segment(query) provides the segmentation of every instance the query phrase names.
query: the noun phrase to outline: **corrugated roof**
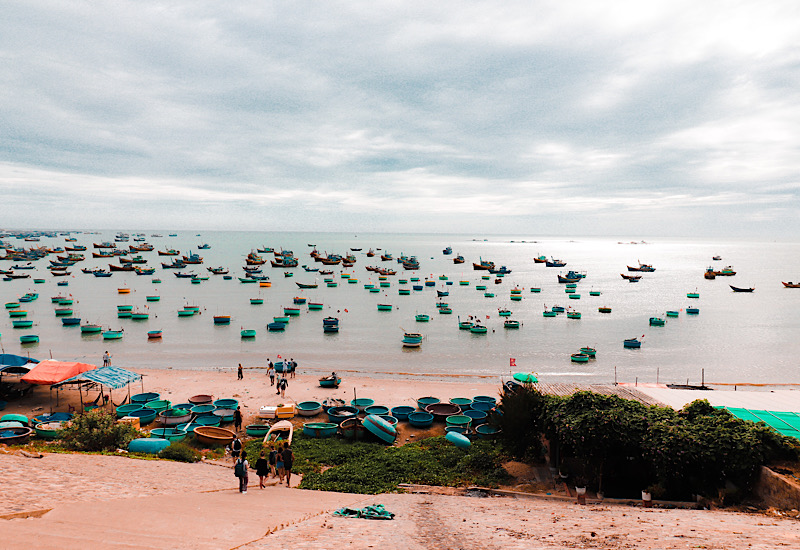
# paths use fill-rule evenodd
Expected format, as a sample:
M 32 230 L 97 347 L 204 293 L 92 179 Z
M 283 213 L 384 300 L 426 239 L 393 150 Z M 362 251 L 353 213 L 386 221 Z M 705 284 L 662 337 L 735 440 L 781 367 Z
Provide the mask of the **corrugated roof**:
M 118 367 L 109 366 L 107 367 L 101 367 L 79 374 L 61 382 L 57 385 L 83 381 L 88 381 L 95 382 L 111 389 L 118 389 L 141 379 L 141 375 L 131 371 Z

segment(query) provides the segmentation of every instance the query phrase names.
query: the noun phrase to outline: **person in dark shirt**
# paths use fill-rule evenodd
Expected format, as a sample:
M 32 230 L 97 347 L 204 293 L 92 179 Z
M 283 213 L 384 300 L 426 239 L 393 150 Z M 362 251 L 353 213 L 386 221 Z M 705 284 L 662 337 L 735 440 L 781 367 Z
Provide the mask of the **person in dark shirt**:
M 292 471 L 294 456 L 292 451 L 289 445 L 287 444 L 284 449 L 282 453 L 283 459 L 283 467 L 286 475 L 287 487 L 291 486 L 290 485 L 291 471 Z

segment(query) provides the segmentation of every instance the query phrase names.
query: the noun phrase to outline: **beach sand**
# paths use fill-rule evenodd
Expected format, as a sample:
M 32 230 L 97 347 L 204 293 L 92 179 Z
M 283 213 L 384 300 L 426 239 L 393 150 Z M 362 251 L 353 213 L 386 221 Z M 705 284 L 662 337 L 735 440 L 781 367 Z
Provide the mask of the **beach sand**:
M 437 494 L 405 494 L 365 495 L 317 492 L 273 485 L 259 490 L 257 477 L 251 473 L 249 492 L 239 495 L 229 462 L 207 462 L 192 464 L 132 459 L 122 456 L 47 454 L 39 459 L 0 449 L 0 467 L 3 471 L 1 509 L 4 548 L 84 548 L 96 545 L 106 548 L 149 547 L 153 548 L 344 549 L 470 549 L 637 548 L 670 549 L 699 548 L 715 549 L 800 547 L 800 522 L 785 518 L 707 510 L 651 509 L 613 504 L 580 506 L 570 501 L 537 498 L 532 496 L 475 498 Z M 416 398 L 430 394 L 444 400 L 454 397 L 498 396 L 500 381 L 456 378 L 452 380 L 414 378 L 386 379 L 361 378 L 345 375 L 340 389 L 322 389 L 316 382 L 321 373 L 299 374 L 291 381 L 285 398 L 275 395 L 264 370 L 246 369 L 243 381 L 237 381 L 235 369 L 220 371 L 151 370 L 144 371 L 143 391 L 156 391 L 176 403 L 202 393 L 239 399 L 245 414 L 245 424 L 254 420 L 260 406 L 311 399 L 367 397 L 387 406 L 413 405 Z M 397 516 L 391 522 L 335 517 L 331 513 L 342 506 L 357 507 L 380 503 Z M 49 407 L 49 389 L 39 388 L 27 399 L 11 402 L 8 410 L 31 415 Z M 60 411 L 79 404 L 76 391 L 61 392 Z M 128 390 L 116 390 L 112 397 L 118 404 Z M 136 383 L 130 393 L 142 392 L 142 384 Z M 406 431 L 400 442 L 411 439 Z

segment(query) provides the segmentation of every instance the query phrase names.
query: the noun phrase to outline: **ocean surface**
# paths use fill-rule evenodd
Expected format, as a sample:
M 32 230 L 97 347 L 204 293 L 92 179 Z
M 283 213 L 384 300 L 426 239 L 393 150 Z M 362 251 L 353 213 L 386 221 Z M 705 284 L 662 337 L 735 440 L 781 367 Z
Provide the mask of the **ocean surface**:
M 542 381 L 594 383 L 628 382 L 705 383 L 800 383 L 800 289 L 785 289 L 780 281 L 800 281 L 800 243 L 655 239 L 635 242 L 612 238 L 567 238 L 512 235 L 477 239 L 463 235 L 149 231 L 143 233 L 156 250 L 172 248 L 201 254 L 204 264 L 185 268 L 209 279 L 198 284 L 175 277 L 173 269 L 161 269 L 171 258 L 152 252 L 141 253 L 157 271 L 152 277 L 118 272 L 108 279 L 81 273 L 80 268 L 108 267 L 109 260 L 91 258 L 92 242 L 114 241 L 115 230 L 92 234 L 73 232 L 78 244 L 87 245 L 86 260 L 75 265 L 65 288 L 45 269 L 55 254 L 36 262 L 32 275 L 47 282 L 35 285 L 32 278 L 0 282 L 2 302 L 14 301 L 27 292 L 39 292 L 39 300 L 22 305 L 35 323 L 31 329 L 14 329 L 7 313 L 3 311 L 0 330 L 3 351 L 43 359 L 76 360 L 99 364 L 105 349 L 113 355 L 113 364 L 133 368 L 203 369 L 235 366 L 260 367 L 280 356 L 294 358 L 305 372 L 354 371 L 375 377 L 408 375 L 508 377 L 513 372 L 536 372 Z M 338 287 L 328 288 L 320 274 L 264 266 L 272 287 L 240 283 L 246 255 L 260 247 L 293 250 L 301 265 L 333 270 Z M 69 294 L 74 300 L 74 317 L 125 332 L 122 340 L 104 341 L 100 335 L 82 335 L 78 326 L 63 327 L 50 297 Z M 308 311 L 305 304 L 283 332 L 268 332 L 265 325 L 297 296 L 325 304 L 323 311 Z M 356 247 L 354 268 L 326 267 L 313 261 L 311 244 L 322 253 L 346 255 Z M 405 272 L 400 264 L 365 256 L 370 248 L 395 255 L 416 255 L 421 269 Z M 588 274 L 578 286 L 579 300 L 570 300 L 556 276 L 570 269 Z M 367 265 L 390 267 L 398 272 L 378 294 L 367 292 L 364 283 L 379 284 L 377 274 L 364 270 Z M 471 266 L 481 258 L 512 269 L 499 284 Z M 435 279 L 436 285 L 401 297 L 399 278 Z M 582 314 L 582 319 L 543 318 L 544 307 L 569 306 Z M 119 304 L 128 304 L 151 313 L 147 321 L 116 318 Z M 657 268 L 632 284 L 619 276 L 640 261 Z M 598 356 L 587 364 L 572 363 L 569 356 L 583 346 L 596 347 Z M 713 264 L 717 269 L 730 264 L 737 272 L 736 276 L 704 280 L 703 271 Z M 14 246 L 65 246 L 65 236 L 43 237 L 38 244 L 7 238 Z M 490 330 L 481 336 L 458 328 L 458 321 L 479 318 Z M 523 326 L 517 330 L 504 329 L 498 309 L 508 307 Z M 425 335 L 420 349 L 402 348 L 404 330 Z M 438 314 L 436 289 L 449 291 L 450 315 Z M 540 254 L 566 261 L 566 268 L 549 268 L 532 260 Z M 328 315 L 341 319 L 338 334 L 323 334 L 322 319 Z M 667 319 L 665 327 L 649 327 L 649 317 L 665 317 L 666 310 L 679 310 L 679 317 Z M 177 311 L 187 304 L 201 306 L 201 315 L 179 319 Z M 230 268 L 231 281 L 205 271 L 208 266 Z M 623 339 L 644 336 L 641 349 L 624 349 Z M 41 343 L 22 345 L 21 334 L 39 334 Z M 213 315 L 231 315 L 231 325 L 214 325 Z M 241 339 L 241 328 L 257 329 L 255 339 Z M 163 329 L 162 340 L 147 340 L 148 330 Z M 752 294 L 732 292 L 728 285 L 756 288 Z M 510 289 L 523 288 L 522 301 L 510 301 Z M 475 287 L 483 283 L 496 296 L 489 298 Z M 415 322 L 418 312 L 431 315 L 430 323 Z M 318 289 L 300 290 L 295 283 L 316 283 Z M 686 306 L 700 307 L 700 315 L 685 315 Z M 377 303 L 392 304 L 392 311 L 378 311 Z M 467 263 L 456 266 L 452 260 L 460 253 Z M 160 302 L 146 302 L 146 296 L 160 294 Z M 612 307 L 612 314 L 598 313 L 599 306 Z M 264 305 L 251 305 L 250 299 L 261 297 Z M 700 299 L 687 299 L 687 293 L 697 291 Z M 343 272 L 359 281 L 348 285 Z M 2 270 L 20 262 L 0 262 Z M 130 294 L 118 294 L 118 288 L 130 288 Z M 442 254 L 449 245 L 454 255 Z M 197 250 L 203 242 L 212 248 Z

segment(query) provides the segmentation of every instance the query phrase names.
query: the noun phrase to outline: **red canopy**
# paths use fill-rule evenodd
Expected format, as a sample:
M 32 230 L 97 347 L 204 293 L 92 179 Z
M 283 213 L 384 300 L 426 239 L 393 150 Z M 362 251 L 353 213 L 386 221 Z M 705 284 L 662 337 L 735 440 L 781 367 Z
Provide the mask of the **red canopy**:
M 77 362 L 64 362 L 52 360 L 42 361 L 21 378 L 22 381 L 32 384 L 45 385 L 52 385 L 82 373 L 96 368 L 96 365 Z

